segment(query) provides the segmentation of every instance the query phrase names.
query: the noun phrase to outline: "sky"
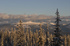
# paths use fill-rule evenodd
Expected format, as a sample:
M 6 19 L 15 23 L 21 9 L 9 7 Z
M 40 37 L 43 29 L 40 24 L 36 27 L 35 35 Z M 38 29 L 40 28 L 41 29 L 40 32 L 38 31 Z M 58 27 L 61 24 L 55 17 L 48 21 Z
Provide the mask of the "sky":
M 25 14 L 29 15 L 34 14 L 41 15 L 39 14 L 50 15 L 55 15 L 55 14 L 57 7 L 61 16 L 70 16 L 70 0 L 0 0 L 0 13 L 13 14 Z

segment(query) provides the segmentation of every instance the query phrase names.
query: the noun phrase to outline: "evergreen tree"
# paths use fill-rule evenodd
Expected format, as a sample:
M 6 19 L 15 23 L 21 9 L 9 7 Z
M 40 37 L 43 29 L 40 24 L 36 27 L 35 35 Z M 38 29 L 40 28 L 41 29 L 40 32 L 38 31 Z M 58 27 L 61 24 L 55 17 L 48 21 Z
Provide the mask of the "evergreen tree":
M 45 38 L 46 40 L 46 35 L 43 34 L 45 34 L 43 28 L 42 30 L 42 25 L 40 24 L 39 36 L 39 43 L 38 41 L 39 45 L 40 46 L 44 46 L 44 45 L 46 41 Z
M 35 33 L 34 31 L 34 36 L 35 42 L 35 46 L 39 46 L 38 45 L 39 38 L 38 31 L 37 29 Z
M 59 23 L 60 19 L 60 16 L 57 8 L 56 15 L 57 15 L 56 22 L 56 27 L 54 33 L 53 44 L 53 46 L 61 46 L 62 42 L 61 36 L 60 32 L 61 32 Z
M 26 34 L 26 40 L 28 46 L 29 44 L 29 31 L 27 27 Z
M 13 39 L 13 46 L 17 46 L 17 35 L 15 30 L 13 33 L 14 34 Z
M 63 46 L 67 46 L 67 39 L 65 34 L 64 44 L 66 45 Z
M 49 35 L 49 26 L 47 22 L 47 27 L 46 36 L 46 40 L 45 45 L 48 46 L 49 46 L 50 42 Z
M 23 23 L 21 19 L 16 27 L 18 30 L 23 31 L 24 30 L 23 25 Z
M 2 31 L 1 43 L 1 46 L 4 46 L 4 35 Z
M 67 45 L 70 46 L 70 35 L 68 33 L 67 40 Z
M 30 28 L 29 39 L 29 46 L 32 46 L 32 39 L 33 33 Z

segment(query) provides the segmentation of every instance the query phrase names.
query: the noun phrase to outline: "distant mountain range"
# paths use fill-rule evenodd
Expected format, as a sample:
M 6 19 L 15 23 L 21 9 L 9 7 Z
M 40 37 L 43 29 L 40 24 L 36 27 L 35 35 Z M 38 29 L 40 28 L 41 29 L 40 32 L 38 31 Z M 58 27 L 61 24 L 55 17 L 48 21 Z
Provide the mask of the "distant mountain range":
M 41 15 L 34 15 L 36 14 L 28 15 L 19 15 L 7 14 L 0 13 L 0 24 L 7 23 L 15 23 L 19 21 L 20 20 L 22 20 L 24 22 L 28 21 L 39 22 L 54 22 L 56 17 L 57 16 L 53 16 Z M 62 23 L 67 24 L 68 24 L 70 20 L 70 16 L 61 16 Z M 66 21 L 67 21 L 67 22 L 66 23 Z
M 5 14 L 1 13 L 0 14 L 0 18 L 7 19 L 14 19 L 12 18 L 16 19 L 20 18 L 33 19 L 49 19 L 54 17 L 56 16 L 50 16 L 52 15 L 48 16 L 50 15 L 34 15 L 36 14 L 28 15 L 19 15 L 7 14 L 3 13 Z M 70 18 L 70 16 L 61 16 L 62 19 L 66 18 L 64 19 Z
M 25 24 L 30 24 L 29 25 L 32 23 L 33 24 L 37 24 L 37 21 L 39 23 L 43 23 L 44 22 L 49 24 L 50 26 L 51 24 L 50 29 L 51 29 L 50 32 L 53 32 L 51 31 L 53 26 L 55 23 L 56 16 L 52 16 L 42 15 L 34 15 L 36 14 L 32 15 L 16 15 L 8 14 L 10 15 L 6 14 L 0 13 L 0 29 L 3 28 L 7 28 L 7 27 L 11 28 L 14 27 L 14 28 L 16 27 L 12 24 L 14 23 L 18 23 L 21 19 Z M 70 16 L 61 16 L 61 20 L 62 20 L 60 23 L 62 31 L 64 34 L 68 34 L 66 33 L 70 34 Z M 33 26 L 31 24 L 32 29 L 34 27 L 34 29 L 31 30 L 35 30 L 35 28 L 40 29 L 38 28 L 40 27 L 37 28 L 37 26 Z M 45 30 L 46 30 L 46 27 L 43 26 Z M 25 23 L 25 22 L 26 22 L 27 23 Z M 28 22 L 29 22 L 30 23 L 28 23 Z M 54 29 L 53 28 L 53 30 L 54 30 Z

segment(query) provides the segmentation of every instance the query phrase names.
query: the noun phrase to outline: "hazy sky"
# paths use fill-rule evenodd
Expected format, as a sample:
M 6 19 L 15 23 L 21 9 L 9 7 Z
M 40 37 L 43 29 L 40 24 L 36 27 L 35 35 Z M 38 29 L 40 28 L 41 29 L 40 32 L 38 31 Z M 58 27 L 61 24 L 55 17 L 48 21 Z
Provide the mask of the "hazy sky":
M 51 15 L 55 15 L 56 9 L 58 8 L 61 16 L 64 16 L 62 15 L 66 16 L 70 16 L 70 0 L 0 0 L 0 13 L 14 14 L 36 14 L 41 15 L 39 14 Z

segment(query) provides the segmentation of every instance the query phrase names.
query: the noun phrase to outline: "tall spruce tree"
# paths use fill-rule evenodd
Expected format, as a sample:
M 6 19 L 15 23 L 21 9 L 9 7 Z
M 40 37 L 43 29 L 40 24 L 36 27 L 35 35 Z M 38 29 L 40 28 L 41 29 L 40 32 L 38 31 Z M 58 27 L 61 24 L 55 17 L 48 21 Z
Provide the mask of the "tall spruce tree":
M 61 46 L 62 42 L 61 36 L 61 32 L 59 23 L 61 20 L 60 21 L 60 16 L 58 10 L 58 8 L 56 12 L 57 17 L 55 23 L 56 21 L 56 26 L 54 32 L 53 44 L 53 46 Z

